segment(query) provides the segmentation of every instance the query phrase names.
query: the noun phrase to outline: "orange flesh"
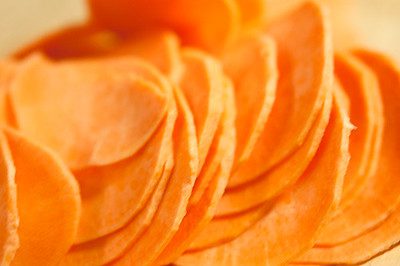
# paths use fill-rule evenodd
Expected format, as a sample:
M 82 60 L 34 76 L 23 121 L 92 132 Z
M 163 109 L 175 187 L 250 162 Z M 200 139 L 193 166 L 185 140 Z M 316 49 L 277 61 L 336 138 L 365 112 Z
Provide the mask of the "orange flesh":
M 248 183 L 267 171 L 290 155 L 302 145 L 323 104 L 327 89 L 333 85 L 333 60 L 331 42 L 331 33 L 327 25 L 327 15 L 322 7 L 313 1 L 306 3 L 287 16 L 280 19 L 270 26 L 267 31 L 277 42 L 278 51 L 279 79 L 276 100 L 264 130 L 248 160 L 242 163 L 236 170 L 230 179 L 228 187 L 233 188 Z M 304 30 L 297 31 L 298 27 Z M 286 41 L 290 38 L 290 42 Z
M 225 92 L 224 111 L 219 127 L 207 158 L 207 161 L 203 168 L 204 173 L 209 173 L 210 168 L 215 168 L 211 166 L 216 160 L 217 167 L 213 172 L 214 176 L 210 180 L 206 189 L 198 202 L 190 205 L 178 231 L 154 264 L 158 265 L 162 265 L 170 263 L 176 260 L 188 247 L 192 241 L 204 228 L 210 221 L 214 215 L 217 204 L 223 193 L 227 183 L 233 163 L 234 152 L 235 148 L 235 127 L 234 129 L 235 113 L 234 96 L 232 88 L 228 88 Z
M 339 188 L 341 187 L 349 157 L 348 152 L 348 143 L 350 131 L 350 125 L 341 108 L 335 103 L 330 122 L 322 144 L 316 157 L 304 176 L 294 185 L 292 189 L 284 193 L 276 202 L 272 210 L 264 217 L 247 231 L 229 243 L 198 252 L 188 253 L 177 260 L 178 265 L 230 265 L 234 263 L 248 265 L 263 265 L 267 263 L 273 265 L 279 265 L 287 262 L 295 256 L 312 245 L 315 234 L 331 209 L 338 201 Z
M 184 217 L 189 199 L 198 171 L 198 155 L 196 135 L 193 118 L 188 105 L 179 89 L 175 89 L 175 94 L 177 99 L 178 109 L 178 117 L 173 136 L 174 142 L 174 159 L 175 165 L 162 200 L 160 205 L 149 227 L 133 246 L 124 253 L 124 255 L 113 262 L 114 265 L 131 265 L 136 262 L 140 261 L 141 265 L 151 265 L 158 257 L 177 231 Z
M 388 59 L 382 55 L 367 51 L 362 50 L 355 53 L 366 65 L 372 69 L 378 78 L 383 102 L 385 119 L 385 126 L 380 158 L 380 162 L 375 177 L 370 180 L 367 185 L 362 196 L 356 200 L 354 205 L 347 209 L 339 216 L 345 221 L 347 226 L 342 226 L 342 230 L 347 230 L 348 227 L 358 226 L 352 230 L 357 230 L 358 234 L 342 243 L 331 247 L 316 247 L 311 250 L 298 259 L 301 262 L 340 263 L 361 263 L 378 254 L 390 248 L 400 240 L 398 225 L 399 225 L 399 204 L 398 179 L 395 173 L 399 173 L 400 165 L 393 159 L 398 157 L 398 153 L 400 149 L 399 134 L 400 134 L 399 119 L 398 115 L 400 111 L 400 74 L 398 68 Z M 359 227 L 364 230 L 360 231 Z
M 12 262 L 13 265 L 57 265 L 71 246 L 76 236 L 80 215 L 81 204 L 79 194 L 79 187 L 73 176 L 67 168 L 55 154 L 33 143 L 15 131 L 7 130 L 5 131 L 16 169 L 17 204 L 20 220 L 18 230 L 20 245 Z

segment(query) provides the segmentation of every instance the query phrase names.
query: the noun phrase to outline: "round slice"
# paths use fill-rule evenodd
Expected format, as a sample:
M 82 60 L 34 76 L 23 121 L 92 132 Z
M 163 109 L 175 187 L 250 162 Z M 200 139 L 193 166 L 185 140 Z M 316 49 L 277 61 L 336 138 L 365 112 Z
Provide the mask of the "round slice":
M 263 130 L 275 99 L 275 94 L 278 76 L 277 67 L 277 54 L 274 41 L 270 38 L 258 32 L 254 32 L 245 35 L 235 42 L 232 46 L 225 50 L 222 59 L 225 72 L 233 80 L 235 91 L 235 97 L 237 113 L 236 126 L 237 135 L 236 164 L 241 162 L 249 157 L 259 137 Z
M 114 261 L 114 265 L 131 265 L 140 262 L 141 265 L 152 265 L 157 258 L 173 237 L 177 231 L 186 213 L 190 195 L 198 172 L 198 154 L 196 134 L 193 118 L 188 105 L 185 100 L 182 92 L 177 89 L 175 91 L 178 108 L 178 118 L 175 127 L 173 136 L 174 146 L 174 159 L 175 165 L 162 200 L 152 221 L 149 227 L 139 239 L 125 252 L 123 256 Z
M 333 56 L 331 38 L 331 30 L 328 25 L 328 17 L 325 9 L 314 1 L 309 1 L 300 6 L 290 14 L 278 20 L 267 28 L 267 32 L 275 39 L 278 49 L 279 78 L 276 98 L 273 108 L 266 125 L 249 158 L 238 167 L 230 179 L 228 187 L 232 188 L 248 183 L 267 171 L 289 156 L 303 144 L 322 107 L 327 91 L 333 84 Z
M 302 175 L 314 157 L 317 151 L 322 139 L 329 120 L 332 104 L 332 92 L 329 92 L 326 97 L 324 105 L 310 132 L 301 148 L 290 157 L 252 182 L 248 184 L 239 187 L 235 189 L 227 190 L 218 205 L 216 216 L 218 217 L 234 215 L 248 210 L 260 205 L 278 195 L 285 189 L 296 182 Z
M 14 257 L 19 245 L 19 238 L 17 230 L 19 222 L 19 219 L 17 207 L 17 190 L 15 182 L 15 176 L 16 172 L 11 153 L 5 136 L 1 132 L 0 137 L 0 187 L 1 185 L 0 195 L 0 265 L 9 265 Z
M 20 219 L 18 229 L 18 233 L 20 240 L 20 245 L 12 262 L 13 265 L 57 265 L 72 245 L 75 239 L 79 222 L 81 205 L 79 193 L 79 187 L 74 177 L 61 160 L 51 151 L 32 142 L 25 137 L 11 130 L 5 130 L 6 135 L 16 169 L 17 205 Z
M 166 92 L 136 75 L 135 70 L 138 66 L 135 60 L 131 60 L 131 67 L 116 67 L 104 61 L 100 60 L 53 63 L 39 56 L 33 56 L 26 60 L 19 68 L 11 83 L 10 94 L 18 128 L 24 132 L 33 139 L 57 151 L 71 168 L 78 169 L 95 165 L 105 165 L 119 161 L 135 154 L 150 138 L 153 134 L 165 115 L 168 98 Z
M 179 258 L 177 262 L 178 265 L 230 265 L 234 264 L 241 265 L 280 265 L 286 263 L 305 249 L 312 246 L 315 235 L 321 224 L 326 218 L 331 208 L 338 200 L 339 193 L 348 161 L 348 145 L 350 130 L 350 123 L 339 106 L 335 104 L 329 125 L 323 141 L 317 154 L 304 176 L 289 190 L 278 199 L 270 212 L 247 231 L 232 241 L 214 248 L 186 254 Z
M 154 191 L 162 175 L 163 167 L 167 160 L 170 152 L 169 148 L 177 113 L 175 103 L 171 95 L 168 106 L 167 115 L 155 134 L 140 152 L 133 156 L 118 163 L 105 166 L 89 168 L 76 172 L 76 176 L 79 181 L 81 187 L 82 205 L 82 215 L 77 237 L 75 244 L 83 243 L 106 235 L 117 230 L 127 224 L 145 205 L 151 195 Z
M 197 179 L 201 178 L 202 173 L 209 174 L 213 173 L 213 177 L 210 178 L 206 190 L 202 194 L 200 200 L 188 207 L 187 212 L 178 230 L 170 242 L 165 248 L 158 258 L 155 264 L 159 265 L 163 265 L 174 262 L 187 248 L 191 242 L 203 229 L 207 225 L 214 215 L 217 204 L 225 189 L 231 170 L 233 163 L 235 147 L 235 129 L 234 125 L 236 116 L 233 87 L 230 87 L 225 91 L 224 112 L 205 164 L 200 175 Z M 210 168 L 214 168 L 213 164 L 218 166 L 212 173 Z
M 170 157 L 164 167 L 163 172 L 156 189 L 144 208 L 126 225 L 120 229 L 103 237 L 98 238 L 88 242 L 73 246 L 62 260 L 61 265 L 67 265 L 76 266 L 80 265 L 85 266 L 94 265 L 92 266 L 103 265 L 109 263 L 123 254 L 141 235 L 149 226 L 159 205 L 169 179 L 173 164 L 172 154 L 173 156 L 172 144 L 169 151 Z

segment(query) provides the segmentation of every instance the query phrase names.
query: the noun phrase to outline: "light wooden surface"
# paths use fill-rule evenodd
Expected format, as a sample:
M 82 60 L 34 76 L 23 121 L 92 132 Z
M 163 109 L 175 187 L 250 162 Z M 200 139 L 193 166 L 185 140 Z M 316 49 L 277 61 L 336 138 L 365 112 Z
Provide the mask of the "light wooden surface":
M 45 33 L 53 31 L 67 24 L 78 23 L 85 20 L 87 13 L 87 9 L 83 0 L 0 0 L 0 57 L 5 56 L 10 52 Z M 400 63 L 400 0 L 325 0 L 331 5 L 341 7 L 331 12 L 335 23 L 340 20 L 346 19 L 352 22 L 358 33 L 357 40 L 367 46 L 384 51 L 396 57 Z M 365 264 L 367 266 L 400 266 L 400 247 L 397 247 Z M 277 4 L 283 7 L 289 2 L 297 2 L 300 0 L 265 0 Z M 350 26 L 344 22 L 343 24 L 335 26 L 344 28 Z

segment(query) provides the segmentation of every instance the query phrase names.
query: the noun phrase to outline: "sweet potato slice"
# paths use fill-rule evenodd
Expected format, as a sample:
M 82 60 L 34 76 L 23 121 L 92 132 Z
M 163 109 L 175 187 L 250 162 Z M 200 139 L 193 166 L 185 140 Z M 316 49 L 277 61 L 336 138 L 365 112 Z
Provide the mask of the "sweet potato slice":
M 267 31 L 277 41 L 278 51 L 279 78 L 276 99 L 264 130 L 248 160 L 242 163 L 236 170 L 230 179 L 228 187 L 232 188 L 249 182 L 273 167 L 291 154 L 302 145 L 320 110 L 327 90 L 333 83 L 333 54 L 331 44 L 331 31 L 327 24 L 327 15 L 324 8 L 313 1 L 308 1 L 290 14 L 280 19 L 270 26 Z
M 12 105 L 15 113 L 17 126 L 32 138 L 56 150 L 72 169 L 77 169 L 95 165 L 104 165 L 119 161 L 132 155 L 140 149 L 153 134 L 165 115 L 167 103 L 167 96 L 165 91 L 142 79 L 135 76 L 134 68 L 138 68 L 133 59 L 130 68 L 117 68 L 101 61 L 52 63 L 39 56 L 34 56 L 26 60 L 15 75 L 11 84 L 10 92 Z
M 228 49 L 223 54 L 223 62 L 224 70 L 234 83 L 237 114 L 236 124 L 237 138 L 236 160 L 238 164 L 249 157 L 260 135 L 263 130 L 275 99 L 276 86 L 278 77 L 277 68 L 277 57 L 275 44 L 272 39 L 257 32 L 246 35 L 237 41 Z
M 116 231 L 107 235 L 82 244 L 73 246 L 62 260 L 61 265 L 104 265 L 119 257 L 129 248 L 131 244 L 135 242 L 149 225 L 159 205 L 169 179 L 173 164 L 173 156 L 172 143 L 169 151 L 170 157 L 167 161 L 164 167 L 163 172 L 156 189 L 143 210 L 138 213 L 127 225 Z
M 119 0 L 111 4 L 106 0 L 88 0 L 93 19 L 100 24 L 122 33 L 127 34 L 151 25 L 172 27 L 175 30 L 179 32 L 185 43 L 196 44 L 213 51 L 219 51 L 227 43 L 235 37 L 239 29 L 240 21 L 240 17 L 237 3 L 233 0 L 201 0 L 197 1 L 175 0 L 170 1 L 156 0 Z
M 178 117 L 173 136 L 174 144 L 174 159 L 175 165 L 160 205 L 149 227 L 144 233 L 124 254 L 124 255 L 113 262 L 114 265 L 131 265 L 138 262 L 142 265 L 152 265 L 157 258 L 162 252 L 177 231 L 185 215 L 191 192 L 198 173 L 198 153 L 195 127 L 193 117 L 181 91 L 176 88 L 175 93 L 178 105 Z
M 332 92 L 328 92 L 323 108 L 305 141 L 301 148 L 290 157 L 277 166 L 250 183 L 239 187 L 235 189 L 227 190 L 218 205 L 216 216 L 225 216 L 240 213 L 260 205 L 278 195 L 282 191 L 297 181 L 302 175 L 315 155 L 324 133 L 329 120 L 332 104 Z
M 18 233 L 20 240 L 20 245 L 12 262 L 13 265 L 57 265 L 73 243 L 77 231 L 81 209 L 78 185 L 74 177 L 61 160 L 52 152 L 32 142 L 25 137 L 11 130 L 6 130 L 6 135 L 16 169 L 17 204 L 20 220 L 18 228 Z
M 19 222 L 19 219 L 17 207 L 17 190 L 15 180 L 15 168 L 10 150 L 5 136 L 1 132 L 0 137 L 0 187 L 1 185 L 0 195 L 0 265 L 9 265 L 14 257 L 19 245 L 19 238 L 17 230 Z
M 378 78 L 384 107 L 385 125 L 380 160 L 376 175 L 368 181 L 367 187 L 363 191 L 362 197 L 357 198 L 352 206 L 337 217 L 344 217 L 342 223 L 342 230 L 352 229 L 357 234 L 352 234 L 350 238 L 338 245 L 328 247 L 314 248 L 302 256 L 299 261 L 321 262 L 337 261 L 346 263 L 361 262 L 389 248 L 400 240 L 398 227 L 399 211 L 399 181 L 396 174 L 400 169 L 400 165 L 393 159 L 397 158 L 400 148 L 399 135 L 400 129 L 399 125 L 400 97 L 400 73 L 397 66 L 385 56 L 371 51 L 361 50 L 355 54 L 372 69 Z M 337 219 L 332 221 L 336 223 Z
M 206 163 L 197 179 L 201 178 L 201 174 L 211 174 L 215 175 L 211 179 L 206 189 L 202 194 L 201 198 L 193 204 L 188 207 L 187 212 L 178 230 L 172 239 L 160 255 L 154 264 L 159 265 L 163 265 L 174 262 L 187 248 L 191 242 L 202 230 L 209 222 L 214 215 L 217 204 L 223 193 L 227 184 L 233 164 L 235 145 L 235 119 L 236 115 L 234 93 L 232 87 L 227 87 L 225 93 L 224 110 L 222 118 L 208 155 Z M 217 168 L 213 168 L 213 164 L 217 164 Z
M 171 94 L 168 106 L 167 116 L 156 133 L 140 152 L 129 158 L 117 163 L 105 166 L 88 168 L 75 173 L 81 187 L 82 203 L 82 215 L 77 238 L 75 244 L 86 242 L 113 232 L 127 224 L 145 205 L 151 195 L 154 191 L 161 176 L 162 171 L 169 154 L 169 143 L 172 137 L 173 129 L 176 120 L 177 114 L 175 103 Z M 171 87 L 169 92 L 172 93 Z
M 354 239 L 339 245 L 324 248 L 322 247 L 312 249 L 298 259 L 300 261 L 305 261 L 308 265 L 313 264 L 327 264 L 331 265 L 344 264 L 360 264 L 365 262 L 399 244 L 400 240 L 400 210 L 398 207 L 382 224 L 368 232 Z
M 378 75 L 379 83 L 383 100 L 385 123 L 383 131 L 381 151 L 377 156 L 379 161 L 376 173 L 366 180 L 364 187 L 357 196 L 353 198 L 353 203 L 344 208 L 340 208 L 333 219 L 325 225 L 319 237 L 317 242 L 319 246 L 333 246 L 350 240 L 377 226 L 381 222 L 392 212 L 399 202 L 400 184 L 398 179 L 395 174 L 397 170 L 397 165 L 392 161 L 397 151 L 397 129 L 392 125 L 397 123 L 397 117 L 394 115 L 397 111 L 397 105 L 384 93 L 388 94 L 385 82 L 393 72 L 387 65 L 388 74 L 381 74 L 384 67 L 383 63 L 373 63 L 368 64 L 374 72 Z M 372 95 L 374 101 L 380 101 L 379 91 L 375 91 Z M 370 92 L 374 92 L 374 85 L 371 81 L 366 89 Z M 398 83 L 393 82 L 392 87 L 397 86 Z M 377 110 L 373 110 L 374 114 L 378 114 Z
M 338 196 L 349 158 L 348 149 L 349 136 L 351 126 L 341 107 L 334 103 L 332 115 L 322 143 L 316 156 L 304 176 L 288 191 L 283 194 L 276 202 L 272 210 L 264 217 L 247 231 L 229 243 L 198 252 L 188 253 L 180 257 L 177 262 L 178 265 L 230 265 L 235 264 L 242 265 L 280 265 L 287 262 L 308 247 L 312 246 L 315 235 L 322 222 L 324 221 L 332 206 L 338 202 Z
M 343 88 L 348 96 L 350 103 L 350 120 L 357 128 L 350 137 L 350 150 L 351 158 L 344 182 L 341 206 L 338 208 L 344 208 L 359 194 L 367 180 L 373 175 L 376 168 L 376 162 L 374 154 L 379 154 L 382 135 L 383 121 L 383 115 L 382 102 L 379 90 L 378 80 L 371 70 L 350 54 L 338 54 L 335 60 L 335 73 L 341 83 Z
M 182 91 L 188 103 L 194 118 L 199 149 L 199 171 L 204 163 L 219 123 L 223 108 L 223 89 L 226 85 L 221 67 L 219 63 L 205 53 L 195 49 L 184 49 L 182 53 L 183 68 L 181 76 L 177 82 Z
M 242 24 L 242 27 L 256 26 L 264 21 L 267 7 L 267 1 L 263 0 L 235 0 L 237 3 L 239 7 L 241 20 Z
M 269 203 L 266 203 L 262 205 L 245 212 L 236 215 L 221 217 L 214 217 L 210 223 L 200 232 L 192 242 L 189 247 L 187 251 L 190 252 L 195 252 L 207 249 L 218 246 L 223 244 L 228 243 L 238 237 L 246 231 L 248 230 L 262 218 L 270 211 L 273 204 Z

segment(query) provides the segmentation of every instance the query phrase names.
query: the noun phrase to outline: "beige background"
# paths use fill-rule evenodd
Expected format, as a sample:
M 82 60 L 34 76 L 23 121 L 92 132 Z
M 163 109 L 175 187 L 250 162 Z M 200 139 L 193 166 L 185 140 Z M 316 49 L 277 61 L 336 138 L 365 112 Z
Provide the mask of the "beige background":
M 83 22 L 87 14 L 87 9 L 83 0 L 0 0 L 0 57 L 3 57 L 15 49 L 47 32 L 51 32 L 67 24 Z M 346 42 L 350 39 L 363 44 L 386 52 L 396 57 L 400 63 L 400 0 L 325 0 L 333 7 L 332 16 L 336 28 L 345 33 L 342 37 Z M 369 266 L 396 266 L 400 265 L 400 247 L 392 250 L 366 264 Z M 286 6 L 293 2 L 298 2 L 303 0 L 265 0 L 276 6 L 276 10 L 280 9 L 284 10 Z

